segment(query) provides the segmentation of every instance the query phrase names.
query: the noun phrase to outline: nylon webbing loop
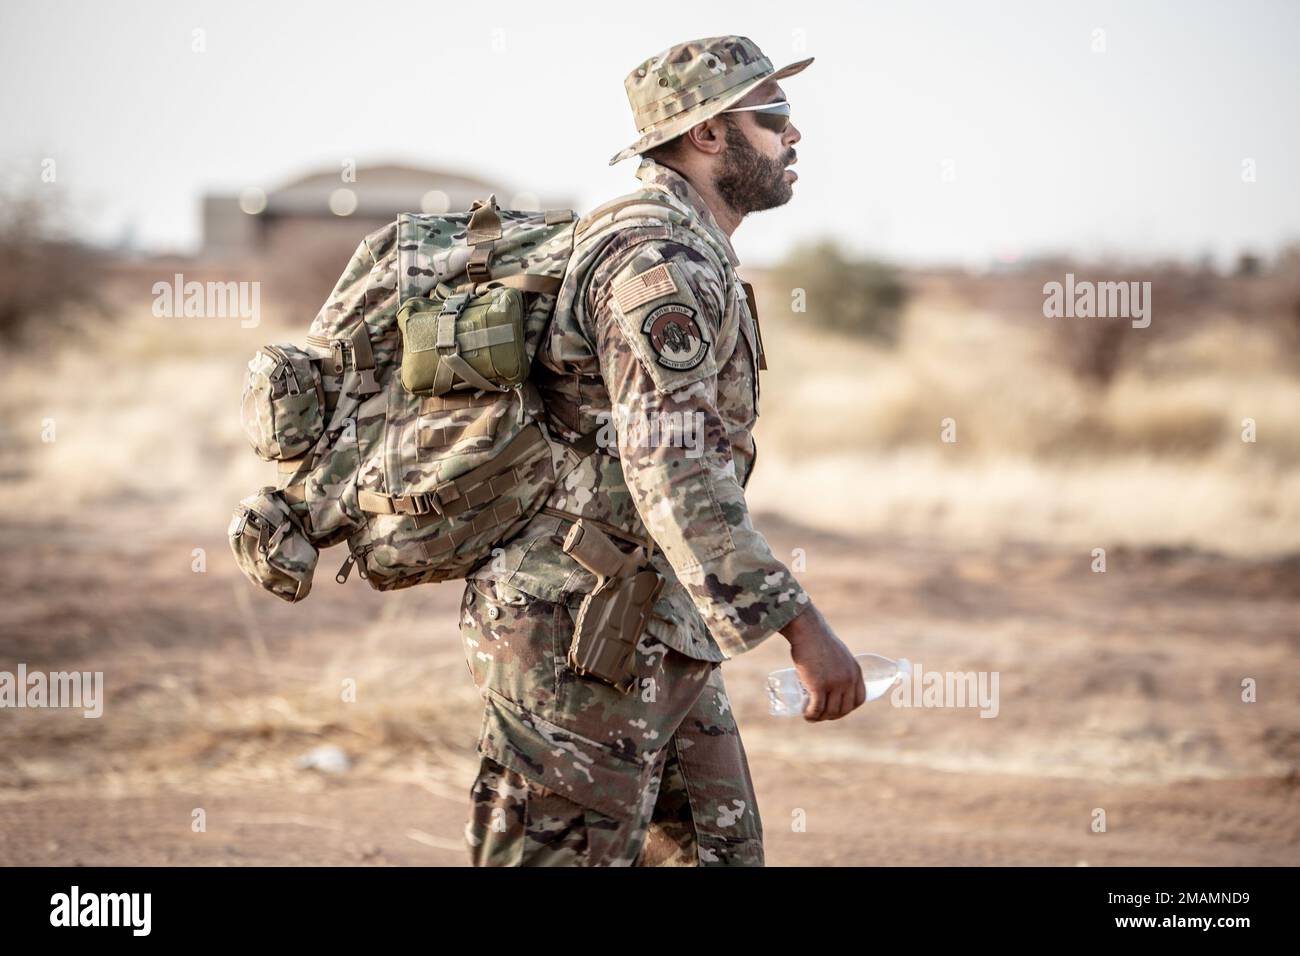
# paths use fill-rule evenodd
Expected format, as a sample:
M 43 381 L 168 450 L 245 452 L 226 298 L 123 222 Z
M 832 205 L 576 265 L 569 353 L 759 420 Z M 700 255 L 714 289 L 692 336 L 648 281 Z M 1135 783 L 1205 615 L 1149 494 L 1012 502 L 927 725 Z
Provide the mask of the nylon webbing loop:
M 422 549 L 429 560 L 436 560 L 448 551 L 452 550 L 472 537 L 493 531 L 522 512 L 522 503 L 517 499 L 509 499 L 498 504 L 478 515 L 468 523 L 422 544 Z
M 365 396 L 377 393 L 381 389 L 375 378 L 375 362 L 365 321 L 361 320 L 354 328 L 349 336 L 354 370 L 358 373 L 360 380 L 357 391 L 357 396 Z
M 489 416 L 483 415 L 465 425 L 421 426 L 418 432 L 417 447 L 421 449 L 447 448 L 468 438 L 490 437 L 495 424 Z
M 501 223 L 497 210 L 496 196 L 493 192 L 486 200 L 476 200 L 471 206 L 467 234 L 467 242 L 472 245 L 493 241 L 502 237 Z
M 423 399 L 420 408 L 421 414 L 425 415 L 452 410 L 461 410 L 472 407 L 491 405 L 499 401 L 500 397 L 499 393 L 462 392 L 458 393 L 454 392 L 440 396 L 430 396 Z

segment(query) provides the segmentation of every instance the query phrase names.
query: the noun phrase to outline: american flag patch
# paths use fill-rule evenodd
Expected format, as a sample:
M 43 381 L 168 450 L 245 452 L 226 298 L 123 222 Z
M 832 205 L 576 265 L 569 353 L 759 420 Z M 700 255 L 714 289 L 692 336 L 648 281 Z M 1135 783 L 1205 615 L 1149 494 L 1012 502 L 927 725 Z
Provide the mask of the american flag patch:
M 613 287 L 612 295 L 622 311 L 626 313 L 643 303 L 656 299 L 677 291 L 677 286 L 666 263 L 662 263 L 654 267 L 622 281 Z

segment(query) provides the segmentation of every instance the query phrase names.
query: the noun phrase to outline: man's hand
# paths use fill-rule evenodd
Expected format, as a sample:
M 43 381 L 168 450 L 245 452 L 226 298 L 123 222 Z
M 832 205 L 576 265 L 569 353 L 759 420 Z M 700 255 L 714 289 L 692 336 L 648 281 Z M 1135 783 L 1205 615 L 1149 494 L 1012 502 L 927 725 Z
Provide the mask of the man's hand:
M 844 643 L 835 635 L 817 608 L 811 604 L 780 630 L 790 643 L 791 658 L 800 681 L 809 692 L 810 700 L 803 713 L 805 721 L 838 720 L 864 703 L 866 692 L 860 666 Z

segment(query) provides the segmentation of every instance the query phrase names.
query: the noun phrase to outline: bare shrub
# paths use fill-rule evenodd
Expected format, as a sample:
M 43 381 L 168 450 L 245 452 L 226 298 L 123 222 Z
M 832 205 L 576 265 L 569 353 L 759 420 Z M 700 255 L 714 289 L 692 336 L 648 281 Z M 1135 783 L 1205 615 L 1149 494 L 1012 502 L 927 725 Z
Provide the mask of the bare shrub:
M 59 214 L 61 205 L 54 193 L 0 186 L 0 341 L 9 346 L 24 341 L 36 332 L 57 333 L 79 324 L 88 312 L 101 317 L 107 314 L 100 297 L 105 256 L 58 230 L 58 225 L 70 219 Z
M 1041 320 L 1048 323 L 1050 350 L 1056 362 L 1082 385 L 1105 389 L 1122 370 L 1139 362 L 1153 344 L 1191 332 L 1219 306 L 1221 283 L 1206 265 L 1190 266 L 1179 264 L 1080 264 L 1058 259 L 1036 261 L 1025 268 L 1024 275 L 1028 280 L 1020 289 L 1026 311 L 1042 314 L 1047 282 L 1065 283 L 1066 274 L 1073 274 L 1077 283 L 1149 283 L 1149 296 L 1144 293 L 1150 313 L 1150 325 L 1135 328 L 1131 317 L 1054 317 Z
M 852 258 L 845 254 L 834 240 L 825 239 L 797 247 L 771 273 L 775 288 L 804 289 L 808 319 L 819 326 L 893 347 L 899 340 L 901 311 L 907 297 L 907 289 L 896 270 L 892 266 L 873 260 Z

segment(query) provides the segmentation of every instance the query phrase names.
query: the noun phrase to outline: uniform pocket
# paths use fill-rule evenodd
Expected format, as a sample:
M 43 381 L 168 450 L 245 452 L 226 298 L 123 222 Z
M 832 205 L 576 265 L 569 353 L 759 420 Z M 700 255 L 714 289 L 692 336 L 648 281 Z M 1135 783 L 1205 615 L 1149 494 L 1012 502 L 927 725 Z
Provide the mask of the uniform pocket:
M 483 579 L 470 579 L 463 599 L 462 632 L 468 664 L 481 694 L 492 691 L 523 707 L 550 710 L 555 709 L 559 670 L 567 650 L 561 619 L 568 620 L 563 606 L 536 598 L 504 583 Z
M 489 692 L 485 697 L 485 716 L 478 748 L 480 754 L 535 781 L 565 799 L 621 822 L 635 822 L 645 817 L 645 792 L 654 775 L 656 760 L 624 755 L 601 743 L 558 725 L 498 694 Z
M 316 362 L 306 353 L 291 345 L 268 345 L 260 349 L 248 365 L 241 395 L 241 424 L 255 452 L 265 460 L 289 460 L 303 454 L 317 442 L 324 428 L 324 389 Z
M 237 564 L 248 579 L 262 588 L 291 603 L 303 600 L 311 590 L 312 578 L 319 554 L 300 526 L 287 503 L 272 486 L 242 500 L 233 515 L 228 530 L 231 547 Z

